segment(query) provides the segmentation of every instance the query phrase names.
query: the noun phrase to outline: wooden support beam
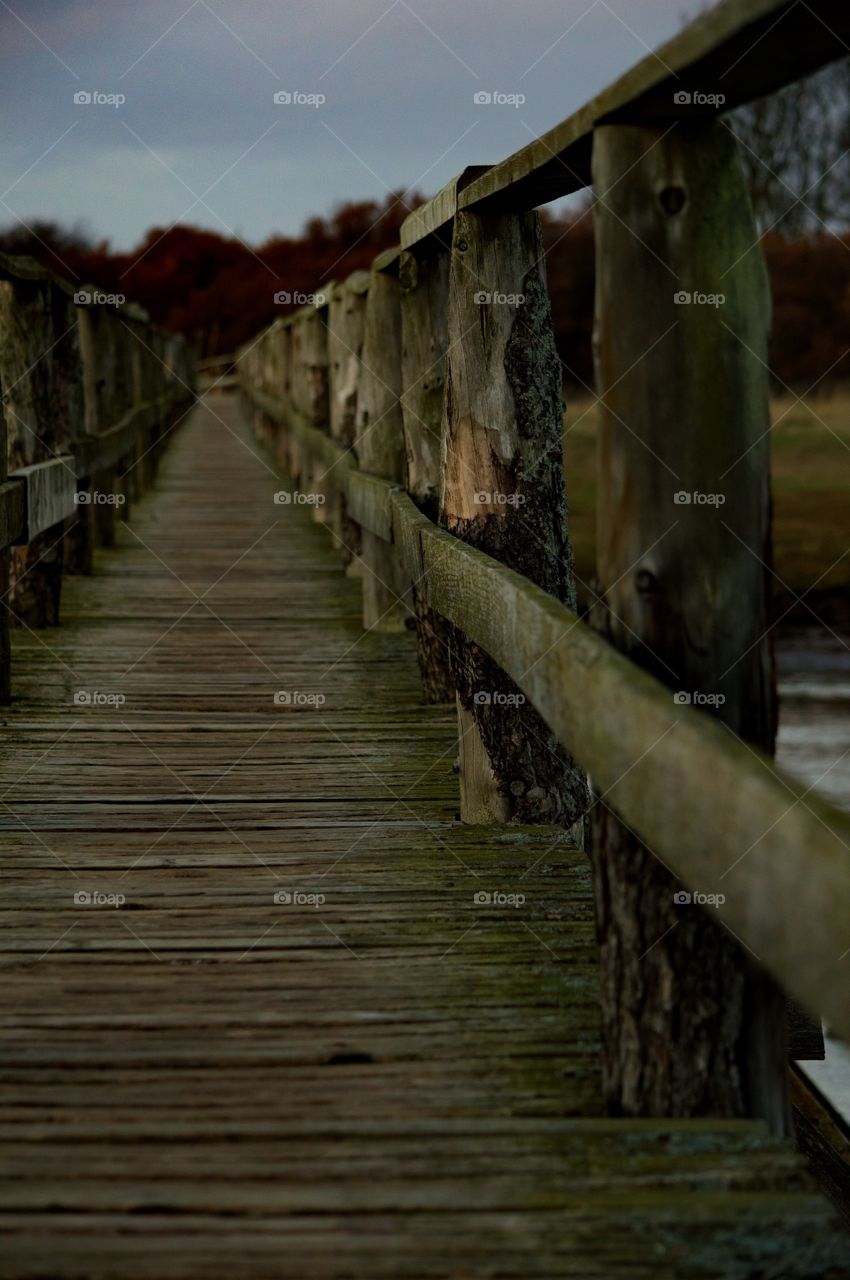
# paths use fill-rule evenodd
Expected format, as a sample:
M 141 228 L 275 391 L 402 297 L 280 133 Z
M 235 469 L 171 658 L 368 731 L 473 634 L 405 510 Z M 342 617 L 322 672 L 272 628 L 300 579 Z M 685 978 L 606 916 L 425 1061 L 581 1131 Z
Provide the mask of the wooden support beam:
M 361 469 L 401 484 L 404 478 L 404 436 L 400 401 L 401 379 L 401 338 L 400 293 L 398 278 L 389 271 L 372 267 L 365 313 L 355 446 Z M 410 613 L 409 583 L 403 567 L 393 548 L 364 528 L 360 561 L 362 569 L 364 628 L 379 630 L 397 630 L 405 627 Z
M 400 255 L 399 276 L 401 291 L 401 325 L 402 411 L 406 452 L 406 488 L 415 502 L 432 520 L 438 517 L 446 360 L 448 341 L 449 251 L 433 238 Z M 454 700 L 455 692 L 449 659 L 450 631 L 448 624 L 428 605 L 425 590 L 415 581 L 412 588 L 417 637 L 417 652 L 426 700 L 434 704 Z
M 4 406 L 7 435 L 6 465 L 10 471 L 36 464 L 53 463 L 58 456 L 71 452 L 83 429 L 83 414 L 80 345 L 72 294 L 43 271 L 17 277 L 10 271 L 0 282 L 0 384 L 6 389 Z M 63 562 L 63 529 L 45 526 L 35 508 L 38 502 L 33 490 L 33 521 L 40 526 L 27 545 L 18 547 L 10 552 L 10 590 L 7 602 L 19 623 L 32 627 L 58 624 Z M 49 483 L 44 498 L 50 500 Z
M 365 318 L 370 272 L 358 270 L 333 287 L 330 296 L 328 319 L 328 333 L 330 393 L 330 436 L 347 450 L 354 445 L 357 425 L 357 408 Z M 360 526 L 353 520 L 347 509 L 345 495 L 338 486 L 331 485 L 328 494 L 332 527 L 339 542 L 341 554 L 348 570 L 359 574 L 359 560 L 362 550 Z
M 545 276 L 539 220 L 536 214 L 486 216 L 467 212 L 456 215 L 450 273 L 443 465 L 440 521 L 454 536 L 492 554 L 573 608 L 575 599 L 561 452 L 563 425 L 562 375 L 555 347 Z M 487 654 L 456 632 L 452 642 L 452 667 L 461 710 L 461 817 L 468 822 L 499 821 L 510 815 L 523 822 L 548 821 L 576 827 L 580 840 L 589 797 L 584 776 L 516 686 Z
M 611 643 L 671 688 L 670 696 L 707 706 L 737 739 L 771 753 L 777 710 L 769 632 L 770 501 L 767 342 L 770 308 L 767 278 L 734 141 L 724 126 L 713 121 L 673 129 L 606 126 L 597 130 L 594 145 L 595 213 L 597 254 L 596 375 L 600 398 L 597 537 L 601 603 L 594 607 L 594 621 Z M 788 1125 L 783 999 L 749 952 L 693 903 L 678 905 L 679 884 L 657 849 L 639 840 L 603 795 L 596 806 L 594 871 L 601 956 L 605 1093 L 614 1109 L 630 1114 L 760 1115 L 779 1133 Z M 730 870 L 748 850 L 731 845 L 727 855 Z

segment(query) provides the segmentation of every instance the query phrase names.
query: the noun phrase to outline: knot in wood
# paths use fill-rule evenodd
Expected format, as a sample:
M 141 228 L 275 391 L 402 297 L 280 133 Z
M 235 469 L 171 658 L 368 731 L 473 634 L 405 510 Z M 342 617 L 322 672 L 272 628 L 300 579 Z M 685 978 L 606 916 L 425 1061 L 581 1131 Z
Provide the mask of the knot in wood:
M 647 594 L 658 591 L 659 587 L 658 580 L 653 572 L 647 569 L 640 569 L 635 575 L 635 584 L 637 591 L 641 594 Z
M 687 197 L 684 187 L 677 185 L 668 185 L 661 190 L 658 197 L 660 206 L 665 213 L 672 216 L 681 212 L 687 202 Z

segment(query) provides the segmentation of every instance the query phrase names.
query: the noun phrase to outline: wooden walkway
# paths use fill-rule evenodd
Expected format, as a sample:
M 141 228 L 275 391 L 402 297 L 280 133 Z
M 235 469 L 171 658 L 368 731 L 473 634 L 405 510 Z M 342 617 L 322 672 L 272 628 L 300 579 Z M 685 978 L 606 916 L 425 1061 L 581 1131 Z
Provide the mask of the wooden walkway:
M 116 549 L 98 553 L 94 577 L 66 580 L 61 629 L 16 635 L 16 698 L 0 737 L 3 909 L 0 1276 L 196 1280 L 201 1277 L 402 1278 L 822 1277 L 846 1275 L 847 1241 L 830 1230 L 831 1210 L 808 1185 L 792 1152 L 772 1142 L 757 1122 L 611 1120 L 600 1116 L 594 935 L 587 863 L 551 828 L 464 828 L 456 821 L 455 711 L 421 705 L 411 637 L 361 632 L 358 581 L 344 576 L 332 537 L 302 506 L 273 503 L 283 484 L 257 452 L 233 401 L 218 395 L 175 435 L 153 494 L 131 512 Z

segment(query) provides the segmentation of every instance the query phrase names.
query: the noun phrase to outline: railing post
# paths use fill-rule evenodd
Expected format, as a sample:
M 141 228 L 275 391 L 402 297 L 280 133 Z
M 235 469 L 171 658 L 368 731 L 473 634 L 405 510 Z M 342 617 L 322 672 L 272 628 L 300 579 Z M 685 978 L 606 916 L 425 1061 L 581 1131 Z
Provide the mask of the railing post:
M 292 357 L 293 341 L 291 317 L 287 316 L 282 321 L 278 334 L 280 362 L 280 383 L 275 392 L 281 397 L 286 414 L 292 404 Z M 291 473 L 291 438 L 285 417 L 283 422 L 279 424 L 275 443 L 275 456 L 279 465 L 289 477 Z
M 3 279 L 0 283 L 0 384 L 4 388 L 8 470 L 45 461 L 70 452 L 82 429 L 82 400 L 79 341 L 70 291 L 48 277 Z M 37 535 L 28 545 L 13 548 L 10 553 L 10 593 L 2 603 L 11 606 L 14 617 L 32 628 L 58 625 L 63 562 L 63 524 L 58 524 Z
M 438 519 L 446 355 L 448 343 L 448 307 L 450 252 L 435 238 L 401 253 L 399 271 L 401 291 L 402 371 L 401 401 L 407 461 L 407 490 L 420 509 L 432 520 Z M 449 658 L 450 628 L 443 618 L 429 607 L 425 590 L 414 583 L 412 593 L 417 633 L 417 649 L 426 702 L 439 703 L 454 700 L 454 685 Z
M 356 450 L 361 469 L 402 484 L 404 477 L 404 440 L 400 402 L 401 372 L 401 330 L 397 251 L 388 251 L 376 259 L 372 267 L 366 306 L 357 417 Z M 363 527 L 362 544 L 363 621 L 366 628 L 385 631 L 403 629 L 409 616 L 409 581 L 393 546 Z
M 562 465 L 563 408 L 561 372 L 555 346 L 543 265 L 543 249 L 537 213 L 481 214 L 461 210 L 455 217 L 450 275 L 445 432 L 440 521 L 452 534 L 490 554 L 574 608 L 575 597 Z M 484 652 L 456 633 L 451 651 L 460 719 L 461 817 L 468 822 L 499 821 L 511 816 L 526 822 L 544 821 L 580 827 L 575 836 L 581 838 L 588 797 L 586 779 L 511 680 Z
M 328 319 L 328 348 L 330 388 L 330 435 L 336 442 L 346 448 L 353 447 L 356 433 L 358 396 L 366 306 L 370 277 L 367 271 L 357 271 L 348 276 L 343 282 L 336 284 L 330 292 Z M 344 494 L 337 490 L 333 499 L 332 526 L 342 545 L 343 558 L 347 565 L 354 565 L 362 550 L 359 525 L 348 516 Z
M 7 705 L 11 702 L 11 665 L 9 588 L 10 584 L 10 561 L 11 549 L 3 545 L 0 549 L 0 625 L 0 704 Z M 8 474 L 7 453 L 7 429 L 2 395 L 3 385 L 0 381 L 0 486 L 5 482 Z
M 597 253 L 596 372 L 599 402 L 598 566 L 601 599 L 593 619 L 615 645 L 689 701 L 707 701 L 735 735 L 770 752 L 775 735 L 775 698 L 769 636 L 770 499 L 767 352 L 769 301 L 767 279 L 735 144 L 723 125 L 713 122 L 667 129 L 614 125 L 596 129 L 593 158 Z M 788 1124 L 783 999 L 749 954 L 698 906 L 674 901 L 677 880 L 606 806 L 602 797 L 596 806 L 595 874 L 598 927 L 601 945 L 605 1091 L 613 1108 L 629 1114 L 762 1116 L 780 1133 Z M 729 885 L 688 885 L 689 890 L 733 892 Z M 748 850 L 729 848 L 730 868 Z

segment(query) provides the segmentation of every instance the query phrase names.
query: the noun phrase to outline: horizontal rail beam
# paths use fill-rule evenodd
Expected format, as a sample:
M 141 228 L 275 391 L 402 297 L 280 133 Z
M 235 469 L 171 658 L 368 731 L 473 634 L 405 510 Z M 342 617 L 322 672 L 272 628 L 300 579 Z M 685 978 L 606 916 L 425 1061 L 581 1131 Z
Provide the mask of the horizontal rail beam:
M 718 917 L 801 1004 L 826 1017 L 841 1035 L 850 1035 L 850 983 L 840 981 L 841 964 L 850 965 L 850 926 L 845 909 L 850 896 L 850 819 L 785 773 L 710 716 L 675 702 L 671 691 L 623 657 L 554 598 L 528 580 L 434 525 L 396 484 L 359 472 L 352 457 L 319 431 L 292 424 L 301 444 L 326 463 L 334 456 L 346 462 L 328 475 L 345 493 L 351 510 L 373 534 L 394 541 L 411 576 L 425 589 L 428 603 L 498 662 L 593 779 L 597 792 L 693 892 L 718 896 Z M 289 427 L 283 401 L 241 384 L 258 407 Z
M 62 455 L 47 461 L 20 468 L 10 474 L 8 482 L 18 484 L 23 492 L 23 521 L 15 542 L 19 545 L 28 544 L 40 534 L 73 515 L 76 509 L 75 498 L 77 483 L 74 461 L 71 455 Z
M 118 424 L 100 435 L 87 437 L 74 442 L 74 451 L 43 462 L 16 469 L 0 487 L 0 548 L 28 544 L 40 534 L 76 513 L 77 505 L 75 498 L 81 480 L 89 478 L 96 472 L 108 469 L 132 452 L 138 442 L 144 442 L 144 433 L 185 399 L 183 392 L 175 393 L 144 404 L 135 409 Z
M 842 0 L 727 0 L 698 18 L 567 119 L 469 182 L 463 180 L 470 170 L 450 182 L 433 199 L 406 219 L 400 233 L 404 249 L 449 224 L 456 209 L 493 206 L 503 210 L 531 209 L 590 186 L 593 130 L 601 123 L 671 123 L 717 115 L 782 88 L 834 61 L 847 56 L 850 39 L 850 7 Z M 722 104 L 698 100 L 697 95 L 723 95 Z

